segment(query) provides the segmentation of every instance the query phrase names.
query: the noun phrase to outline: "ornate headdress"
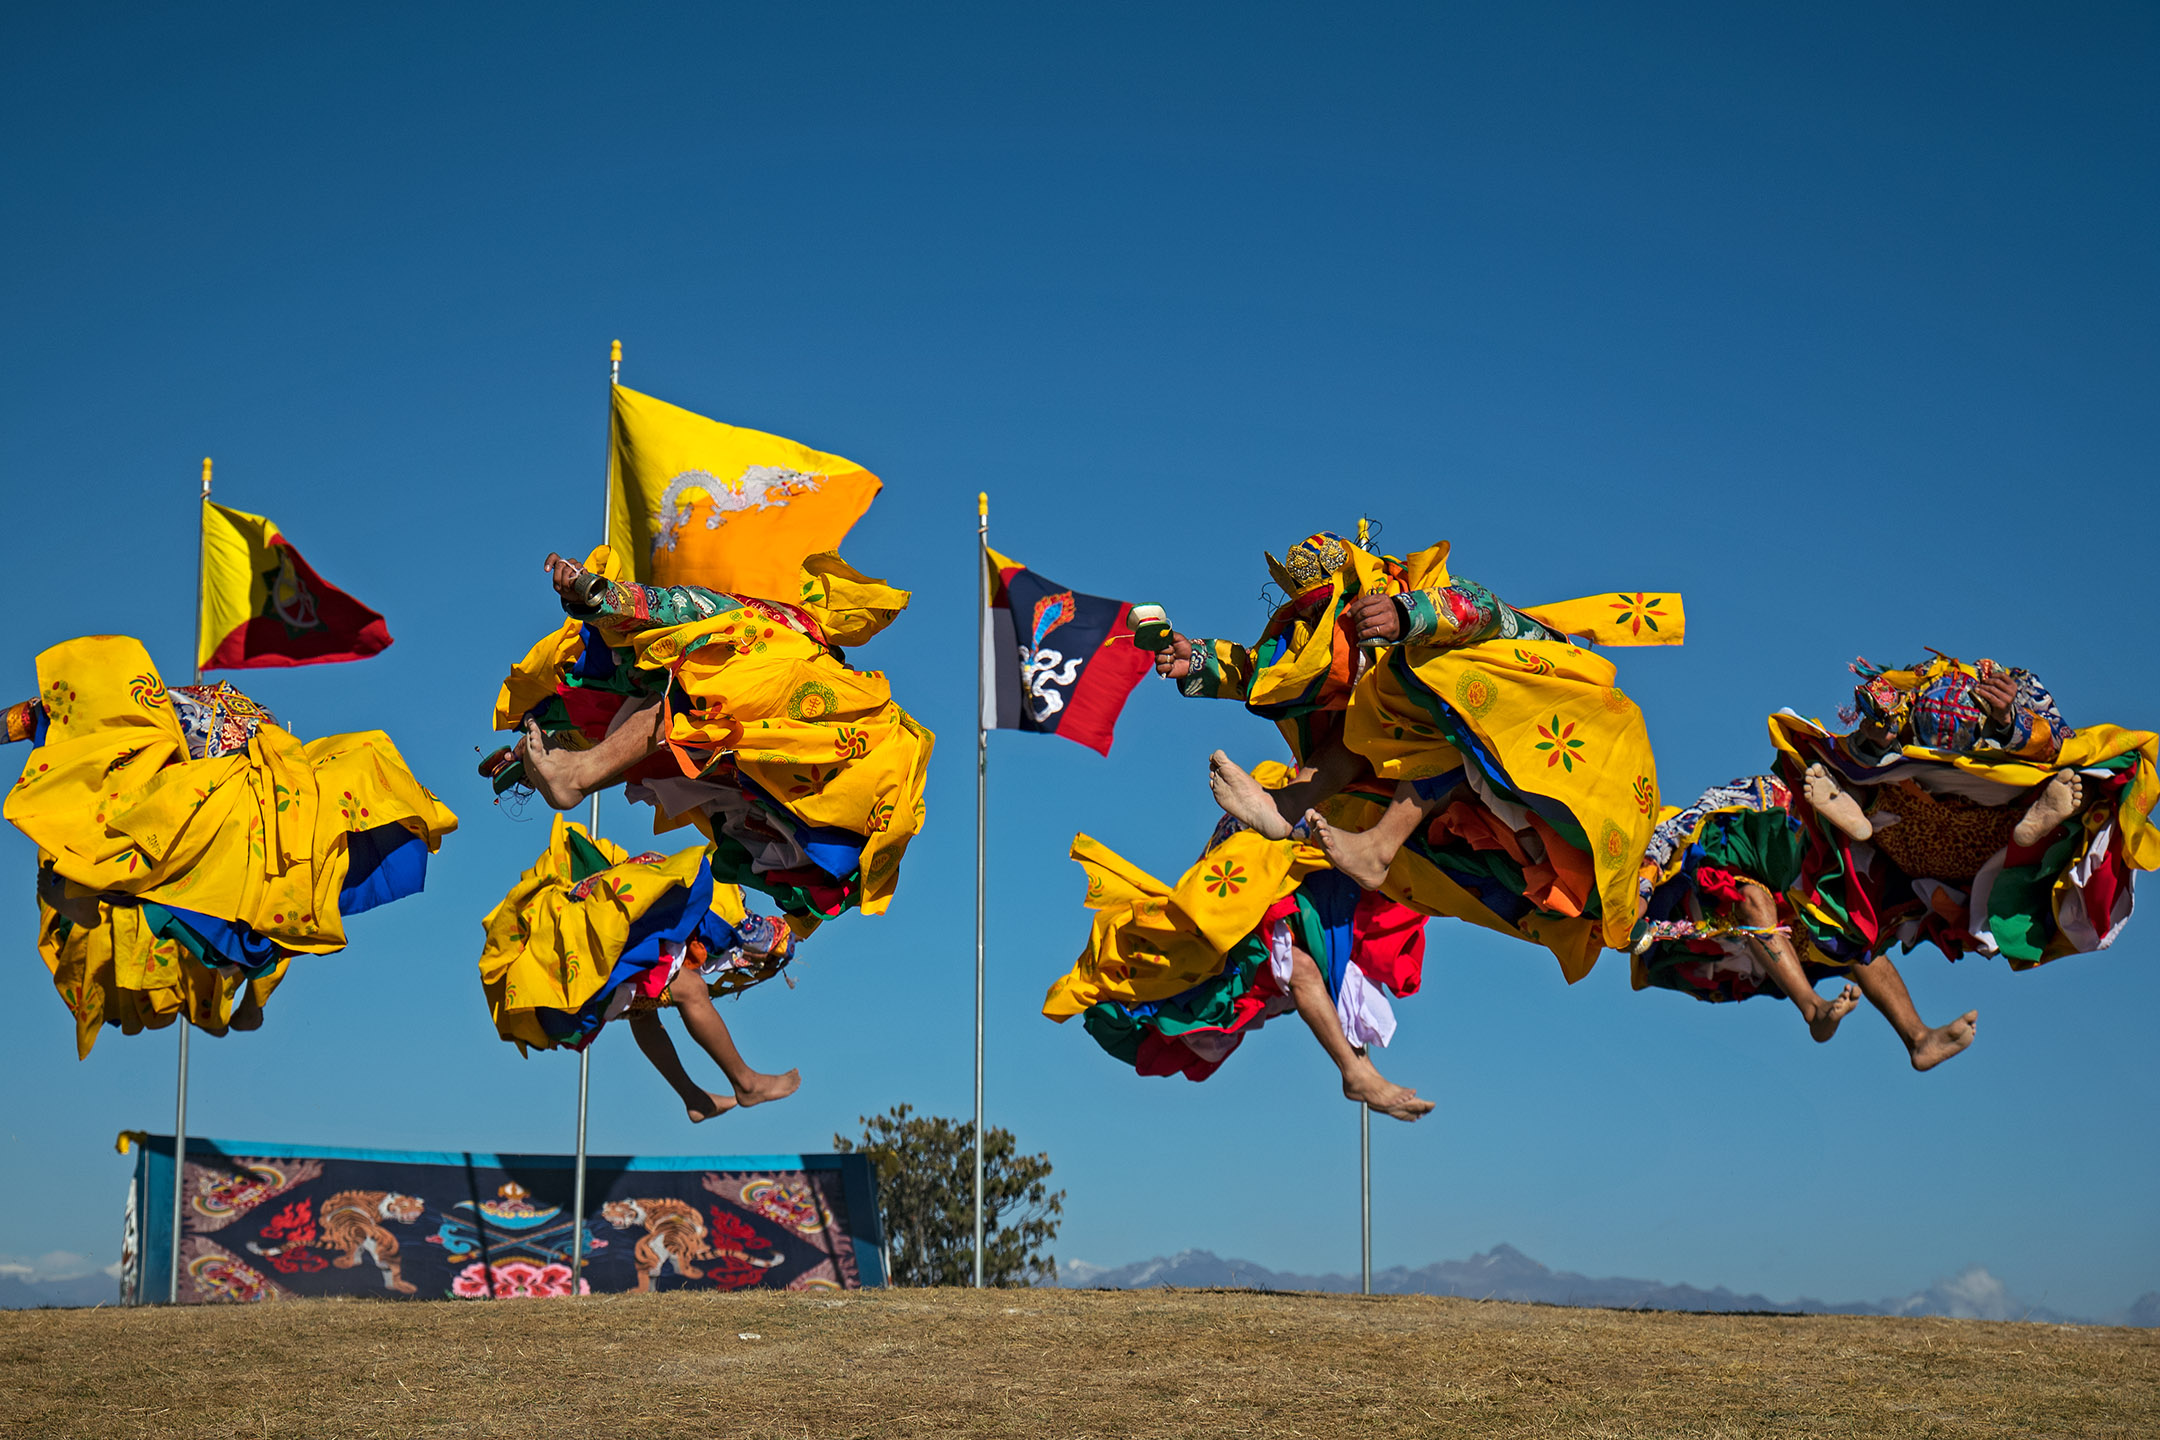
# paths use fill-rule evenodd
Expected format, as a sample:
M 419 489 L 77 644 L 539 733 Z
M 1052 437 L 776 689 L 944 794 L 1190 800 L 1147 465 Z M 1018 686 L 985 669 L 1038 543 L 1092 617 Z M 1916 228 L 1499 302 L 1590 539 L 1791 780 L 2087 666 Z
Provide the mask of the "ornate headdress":
M 1349 564 L 1344 539 L 1331 532 L 1318 532 L 1290 547 L 1284 560 L 1278 562 L 1271 553 L 1266 556 L 1270 571 L 1277 585 L 1292 599 L 1327 583 Z

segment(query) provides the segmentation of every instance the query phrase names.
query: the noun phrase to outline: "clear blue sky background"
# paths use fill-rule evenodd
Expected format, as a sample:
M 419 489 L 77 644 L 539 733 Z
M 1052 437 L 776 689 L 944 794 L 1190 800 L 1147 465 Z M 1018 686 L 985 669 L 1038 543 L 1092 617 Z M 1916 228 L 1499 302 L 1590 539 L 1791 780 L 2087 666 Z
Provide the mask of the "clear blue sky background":
M 670 401 L 854 457 L 888 482 L 847 551 L 918 601 L 865 655 L 942 739 L 928 817 L 891 914 L 829 926 L 797 971 L 727 1011 L 755 1062 L 804 1068 L 800 1098 L 694 1130 L 622 1033 L 595 1051 L 594 1148 L 612 1153 L 811 1150 L 894 1101 L 959 1115 L 969 1102 L 973 495 L 991 492 L 994 542 L 1068 585 L 1167 605 L 1187 629 L 1249 637 L 1263 622 L 1261 549 L 1373 514 L 1396 551 L 1451 538 L 1459 569 L 1522 604 L 1627 586 L 1684 590 L 1688 645 L 1615 656 L 1648 716 L 1668 797 L 1763 767 L 1768 710 L 1834 711 L 1854 654 L 1900 662 L 1927 647 L 2036 665 L 2077 720 L 2160 725 L 2150 641 L 2160 23 L 2151 7 L 1876 6 L 958 7 L 196 7 L 12 12 L 1 45 L 0 474 L 13 543 L 7 697 L 31 692 L 35 652 L 78 633 L 133 632 L 182 680 L 191 630 L 195 474 L 212 454 L 225 502 L 273 516 L 324 575 L 387 612 L 397 645 L 365 664 L 236 677 L 305 735 L 382 726 L 463 818 L 420 897 L 358 919 L 346 954 L 298 963 L 261 1033 L 196 1046 L 197 1133 L 392 1148 L 569 1149 L 576 1062 L 498 1043 L 475 976 L 481 916 L 543 844 L 545 816 L 497 811 L 471 769 L 499 674 L 556 615 L 537 562 L 598 532 L 608 340 L 624 338 L 627 382 Z M 1544 953 L 1440 921 L 1386 1071 L 1441 1101 L 1422 1125 L 1375 1120 L 1376 1261 L 1418 1264 L 1507 1241 L 1556 1266 L 1838 1299 L 1902 1293 L 1973 1261 L 2055 1308 L 2101 1314 L 2160 1284 L 2154 1131 L 2160 918 L 2143 917 L 2114 950 L 2026 973 L 1917 955 L 1906 969 L 1926 1015 L 1981 1009 L 1974 1051 L 1924 1078 L 1872 1013 L 1818 1048 L 1786 1007 L 1631 993 L 1617 956 L 1570 990 Z M 1204 754 L 1276 755 L 1269 726 L 1149 684 L 1131 700 L 1112 758 L 1020 734 L 992 737 L 989 1116 L 1053 1157 L 1069 1208 L 1059 1254 L 1111 1264 L 1192 1245 L 1308 1272 L 1356 1264 L 1356 1116 L 1297 1027 L 1270 1028 L 1209 1083 L 1137 1078 L 1036 1009 L 1086 933 L 1068 839 L 1083 829 L 1169 878 L 1209 827 Z M 106 1035 L 85 1064 L 33 949 L 32 848 L 0 836 L 10 1040 L 0 1052 L 0 1252 L 116 1255 L 124 1177 L 115 1130 L 170 1127 L 174 1035 Z

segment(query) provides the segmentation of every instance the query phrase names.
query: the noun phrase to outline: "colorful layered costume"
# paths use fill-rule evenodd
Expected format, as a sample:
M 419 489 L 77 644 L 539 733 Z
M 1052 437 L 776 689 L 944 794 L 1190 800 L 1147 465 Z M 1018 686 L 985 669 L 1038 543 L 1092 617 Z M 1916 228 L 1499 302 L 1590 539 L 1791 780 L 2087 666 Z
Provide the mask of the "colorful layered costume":
M 907 604 L 909 594 L 862 576 L 828 553 L 804 561 L 798 600 L 787 603 L 685 586 L 652 586 L 621 581 L 618 557 L 601 547 L 585 565 L 611 582 L 597 603 L 586 609 L 565 602 L 572 618 L 528 654 L 507 679 L 496 704 L 495 728 L 517 730 L 529 716 L 555 742 L 580 747 L 598 741 L 626 702 L 655 698 L 664 706 L 664 747 L 623 776 L 628 796 L 656 807 L 656 834 L 693 824 L 710 838 L 714 877 L 764 891 L 791 917 L 820 920 L 855 906 L 872 915 L 890 902 L 906 846 L 923 821 L 923 790 L 934 737 L 894 701 L 885 675 L 848 666 L 842 649 L 878 634 Z
M 1769 891 L 1810 980 L 1833 977 L 1898 945 L 1908 952 L 1926 940 L 1954 960 L 1967 953 L 2003 954 L 2017 970 L 2108 946 L 2131 914 L 2134 872 L 2160 865 L 2160 840 L 2149 818 L 2156 795 L 2154 734 L 2108 726 L 2069 728 L 2053 698 L 2029 670 L 2003 670 L 2018 692 L 2010 714 L 1991 720 L 1974 697 L 1992 662 L 1972 666 L 1941 656 L 1901 671 L 1856 664 L 1864 682 L 1846 719 L 1865 722 L 1847 735 L 1785 711 L 1769 717 L 1778 773 L 1710 791 L 1685 811 L 1665 812 L 1640 880 L 1645 915 L 1634 981 L 1721 1001 L 1780 991 L 1751 953 L 1736 909 L 1740 886 L 1752 882 Z M 2041 787 L 2061 769 L 2079 774 L 2085 795 L 2076 813 L 2028 846 L 2012 834 Z M 1857 800 L 1875 834 L 1857 842 L 1817 811 L 1804 795 L 1807 767 L 1819 764 Z
M 430 855 L 458 821 L 410 772 L 387 735 L 374 731 L 301 742 L 230 685 L 167 689 L 139 641 L 105 635 L 69 641 L 38 656 L 39 697 L 7 712 L 8 738 L 34 742 L 4 813 L 40 849 L 40 950 L 77 1022 L 79 1054 L 87 1055 L 102 1024 L 130 1033 L 169 1025 L 177 1014 L 212 1034 L 224 1034 L 239 1006 L 268 999 L 295 954 L 328 954 L 346 945 L 343 918 L 420 891 Z
M 1317 807 L 1335 827 L 1366 830 L 1405 780 L 1438 808 L 1393 860 L 1383 892 L 1364 892 L 1331 869 L 1317 846 L 1220 828 L 1206 855 L 1173 891 L 1082 835 L 1072 852 L 1088 871 L 1095 918 L 1089 948 L 1045 1002 L 1054 1020 L 1085 1010 L 1091 1034 L 1146 1073 L 1209 1074 L 1245 1028 L 1290 1005 L 1284 986 L 1292 940 L 1315 958 L 1352 1044 L 1384 1043 L 1394 1024 L 1383 993 L 1414 994 L 1421 977 L 1423 916 L 1452 916 L 1548 947 L 1571 983 L 1588 972 L 1604 944 L 1625 945 L 1634 914 L 1633 879 L 1657 806 L 1655 767 L 1638 708 L 1613 686 L 1614 667 L 1566 638 L 1577 633 L 1611 644 L 1679 644 L 1685 625 L 1677 595 L 1615 595 L 1522 611 L 1506 606 L 1480 585 L 1450 578 L 1445 543 L 1399 560 L 1322 532 L 1268 565 L 1287 595 L 1255 645 L 1195 638 L 1184 695 L 1238 700 L 1279 727 L 1299 768 L 1340 744 L 1362 761 L 1363 774 Z M 1360 645 L 1345 609 L 1360 595 L 1397 596 L 1403 636 L 1391 645 Z M 1264 764 L 1251 773 L 1268 790 L 1292 783 L 1298 769 Z M 1235 888 L 1245 871 L 1265 882 Z
M 547 849 L 487 917 L 480 972 L 499 1036 L 524 1048 L 584 1048 L 612 1018 L 667 1005 L 668 989 L 685 966 L 693 968 L 714 996 L 738 993 L 782 973 L 794 955 L 795 937 L 786 921 L 747 912 L 740 887 L 715 881 L 703 846 L 666 856 L 651 852 L 634 856 L 557 815 Z
M 1639 709 L 1616 686 L 1613 664 L 1568 639 L 1575 634 L 1608 645 L 1670 645 L 1684 639 L 1684 616 L 1677 594 L 1614 594 L 1518 611 L 1481 586 L 1449 576 L 1445 542 L 1402 560 L 1373 554 L 1323 533 L 1302 542 L 1270 570 L 1293 599 L 1278 610 L 1255 647 L 1194 640 L 1195 672 L 1180 686 L 1186 694 L 1243 699 L 1250 711 L 1276 722 L 1302 765 L 1335 738 L 1364 762 L 1372 779 L 1352 784 L 1343 827 L 1361 830 L 1401 780 L 1440 808 L 1396 858 L 1385 892 L 1426 914 L 1453 916 L 1548 947 L 1571 983 L 1590 971 L 1602 946 L 1625 947 L 1634 920 L 1636 870 L 1659 806 L 1655 765 Z M 1365 593 L 1398 596 L 1405 629 L 1392 646 L 1360 646 L 1343 611 Z
M 1086 904 L 1094 913 L 1088 949 L 1048 993 L 1042 1013 L 1060 1022 L 1076 1014 L 1103 1049 L 1144 1075 L 1174 1075 L 1203 1081 L 1264 1021 L 1293 1008 L 1289 987 L 1292 945 L 1312 956 L 1327 985 L 1345 1036 L 1354 1046 L 1387 1045 L 1396 1026 L 1388 997 L 1413 995 L 1421 984 L 1425 916 L 1381 895 L 1364 891 L 1331 868 L 1317 845 L 1298 840 L 1270 841 L 1253 831 L 1226 821 L 1201 859 L 1171 888 L 1086 836 L 1076 837 L 1071 853 L 1087 875 Z M 1254 774 L 1265 784 L 1288 780 L 1283 766 L 1261 766 Z

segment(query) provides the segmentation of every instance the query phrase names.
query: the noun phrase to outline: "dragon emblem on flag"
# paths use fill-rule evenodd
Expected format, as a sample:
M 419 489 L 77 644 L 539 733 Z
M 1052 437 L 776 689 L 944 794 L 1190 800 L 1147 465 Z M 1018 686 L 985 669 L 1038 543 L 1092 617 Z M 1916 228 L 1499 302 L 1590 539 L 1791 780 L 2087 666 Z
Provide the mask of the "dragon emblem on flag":
M 722 481 L 706 470 L 689 470 L 676 475 L 663 490 L 658 509 L 650 515 L 654 526 L 653 553 L 676 550 L 678 539 L 691 518 L 695 496 L 703 495 L 711 506 L 704 525 L 710 531 L 721 528 L 730 516 L 786 506 L 791 499 L 821 490 L 827 476 L 775 466 L 749 465 L 735 482 Z

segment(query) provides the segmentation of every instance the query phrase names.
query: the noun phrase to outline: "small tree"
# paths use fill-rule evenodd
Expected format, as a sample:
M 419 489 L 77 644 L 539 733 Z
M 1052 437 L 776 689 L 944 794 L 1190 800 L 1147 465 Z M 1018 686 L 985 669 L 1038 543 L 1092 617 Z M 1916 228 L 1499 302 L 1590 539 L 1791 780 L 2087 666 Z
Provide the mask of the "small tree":
M 890 1284 L 920 1286 L 970 1284 L 973 1271 L 973 1122 L 915 1115 L 909 1105 L 898 1104 L 885 1114 L 861 1118 L 863 1133 L 859 1140 L 836 1134 L 834 1147 L 841 1152 L 862 1151 L 876 1168 L 893 1269 Z M 1065 1192 L 1049 1193 L 1046 1183 L 1053 1170 L 1047 1154 L 1019 1155 L 1011 1132 L 993 1126 L 986 1131 L 984 1150 L 985 1284 L 1001 1286 L 1046 1283 L 1056 1280 L 1056 1260 L 1046 1251 L 1057 1235 Z

